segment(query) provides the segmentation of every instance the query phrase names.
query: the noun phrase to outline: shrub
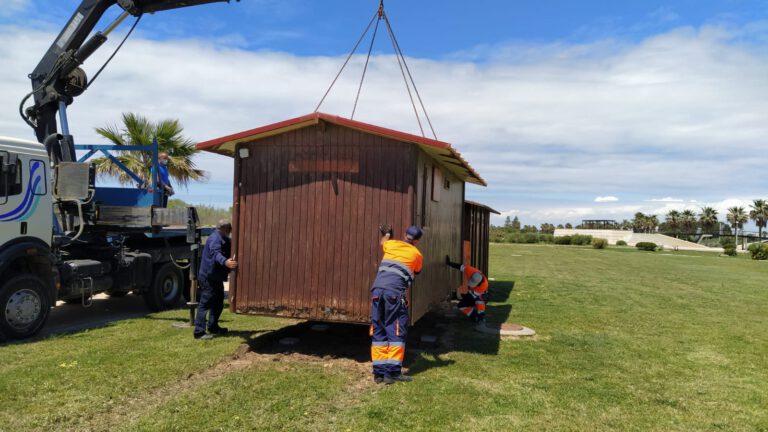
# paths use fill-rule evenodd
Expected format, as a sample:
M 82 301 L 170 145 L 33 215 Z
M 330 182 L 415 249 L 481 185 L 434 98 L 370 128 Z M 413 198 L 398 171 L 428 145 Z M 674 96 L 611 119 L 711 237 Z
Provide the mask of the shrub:
M 504 241 L 507 243 L 521 243 L 520 238 L 521 237 L 519 233 L 510 233 L 512 234 L 508 234 L 504 237 Z
M 554 235 L 552 234 L 540 234 L 539 237 L 539 242 L 546 243 L 553 243 L 554 241 Z
M 571 243 L 569 244 L 576 245 L 587 245 L 591 244 L 592 240 L 592 236 L 590 235 L 582 235 L 576 234 L 571 237 Z
M 538 240 L 538 235 L 535 233 L 524 233 L 522 239 L 524 243 L 532 244 L 537 242 Z
M 654 251 L 657 249 L 657 245 L 655 243 L 651 242 L 640 242 L 635 245 L 635 247 L 640 250 L 650 251 Z
M 616 243 L 617 246 L 627 246 L 627 242 L 623 240 L 618 240 Z
M 554 240 L 555 244 L 560 245 L 570 245 L 571 243 L 571 236 L 562 236 L 558 237 L 555 237 Z
M 751 245 L 748 249 L 750 253 L 753 260 L 768 260 L 768 244 L 764 243 L 755 243 Z
M 734 239 L 725 237 L 720 239 L 720 245 L 724 250 L 724 254 L 730 256 L 736 256 L 737 254 L 736 249 L 736 245 Z
M 608 246 L 608 242 L 607 239 L 599 238 L 593 238 L 591 243 L 593 248 L 596 249 L 604 249 Z

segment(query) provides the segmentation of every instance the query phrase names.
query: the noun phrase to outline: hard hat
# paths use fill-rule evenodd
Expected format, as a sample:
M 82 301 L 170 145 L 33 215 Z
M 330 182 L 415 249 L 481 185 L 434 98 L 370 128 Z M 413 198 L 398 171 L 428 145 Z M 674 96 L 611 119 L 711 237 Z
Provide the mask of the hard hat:
M 406 235 L 410 238 L 414 240 L 418 240 L 422 237 L 423 233 L 421 229 L 419 227 L 415 226 L 410 226 L 406 231 Z
M 479 272 L 474 272 L 470 278 L 469 277 L 468 285 L 470 288 L 474 288 L 478 286 L 483 280 L 483 275 Z

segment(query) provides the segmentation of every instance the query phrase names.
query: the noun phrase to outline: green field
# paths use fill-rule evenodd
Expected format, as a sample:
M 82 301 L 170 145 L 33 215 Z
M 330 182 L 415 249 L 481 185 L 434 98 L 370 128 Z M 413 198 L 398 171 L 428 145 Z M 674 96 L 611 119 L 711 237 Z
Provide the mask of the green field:
M 355 353 L 365 352 L 364 343 L 337 359 L 322 353 L 235 353 L 244 342 L 258 340 L 268 331 L 290 325 L 290 321 L 225 314 L 224 319 L 234 334 L 208 342 L 192 340 L 190 333 L 169 327 L 187 314 L 181 310 L 118 322 L 103 328 L 31 342 L 0 346 L 0 430 L 201 430 L 410 431 L 414 430 L 499 431 L 768 431 L 768 263 L 692 252 L 639 252 L 629 248 L 594 249 L 568 246 L 491 244 L 492 299 L 488 319 L 519 323 L 537 329 L 538 337 L 526 340 L 505 340 L 478 334 L 461 318 L 438 323 L 449 345 L 423 351 L 410 365 L 416 382 L 379 387 L 370 381 L 367 364 L 356 361 Z

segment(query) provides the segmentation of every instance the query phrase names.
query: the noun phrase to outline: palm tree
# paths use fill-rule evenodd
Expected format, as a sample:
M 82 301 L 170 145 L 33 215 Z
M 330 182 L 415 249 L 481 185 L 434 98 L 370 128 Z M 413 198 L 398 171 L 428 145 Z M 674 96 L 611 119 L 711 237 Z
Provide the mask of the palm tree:
M 735 242 L 738 246 L 738 237 L 739 229 L 743 228 L 743 224 L 748 221 L 748 217 L 743 207 L 736 206 L 728 208 L 728 213 L 726 218 L 731 225 L 734 229 L 735 233 Z
M 154 123 L 143 116 L 132 113 L 122 113 L 122 126 L 112 125 L 95 129 L 98 134 L 117 145 L 147 145 L 152 143 L 153 137 L 157 139 L 160 152 L 167 152 L 170 158 L 168 165 L 170 176 L 180 185 L 185 186 L 191 181 L 203 181 L 207 176 L 206 172 L 197 168 L 192 158 L 198 151 L 191 140 L 182 135 L 183 127 L 177 119 L 167 119 Z M 151 152 L 137 151 L 128 151 L 115 156 L 118 160 L 147 183 L 150 183 L 150 170 L 152 163 Z M 94 160 L 98 175 L 115 178 L 122 184 L 134 183 L 133 179 L 105 156 Z
M 696 215 L 691 209 L 687 209 L 682 212 L 680 216 L 681 220 L 681 224 L 686 234 L 690 234 L 691 232 L 695 230 L 696 224 Z
M 717 210 L 711 207 L 703 207 L 699 216 L 699 222 L 704 232 L 712 233 L 714 227 L 718 225 L 718 220 L 717 216 L 718 214 Z
M 676 210 L 670 210 L 665 217 L 665 222 L 669 230 L 677 237 L 678 233 L 678 230 L 680 226 L 681 219 L 680 213 Z
M 659 225 L 659 221 L 657 216 L 655 215 L 650 215 L 645 218 L 645 224 L 648 233 L 652 233 L 656 231 L 657 226 Z
M 631 221 L 633 230 L 640 232 L 644 232 L 646 227 L 646 220 L 647 216 L 641 212 L 637 212 L 634 216 L 633 220 Z
M 759 241 L 762 241 L 762 230 L 767 226 L 768 222 L 768 201 L 761 199 L 755 199 L 750 207 L 749 218 L 753 220 L 758 228 L 759 232 L 758 237 Z

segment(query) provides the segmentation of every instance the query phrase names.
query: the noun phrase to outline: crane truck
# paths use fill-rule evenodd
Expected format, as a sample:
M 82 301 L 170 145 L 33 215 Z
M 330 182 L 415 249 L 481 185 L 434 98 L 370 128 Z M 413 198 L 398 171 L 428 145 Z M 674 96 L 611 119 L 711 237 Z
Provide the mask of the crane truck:
M 88 78 L 81 66 L 107 39 L 108 35 L 130 15 L 139 20 L 143 14 L 229 0 L 83 0 L 31 74 L 32 90 L 22 101 L 18 110 L 25 122 L 34 129 L 37 141 L 0 137 L 0 340 L 22 339 L 34 335 L 45 323 L 50 310 L 58 300 L 89 305 L 94 294 L 105 292 L 112 296 L 121 296 L 131 292 L 141 294 L 150 310 L 162 310 L 177 306 L 186 289 L 194 292 L 197 257 L 201 235 L 194 207 L 169 209 L 163 206 L 163 194 L 154 171 L 158 164 L 158 142 L 132 146 L 76 144 L 69 130 L 66 107 L 89 87 Z M 107 157 L 137 183 L 135 187 L 97 187 L 95 167 L 88 159 L 97 154 Z M 115 156 L 116 151 L 147 151 L 152 162 L 149 180 L 125 167 Z M 113 6 L 123 9 L 118 18 L 88 38 L 106 11 Z M 194 295 L 186 294 L 190 310 L 194 309 Z M 31 97 L 34 103 L 24 106 Z

